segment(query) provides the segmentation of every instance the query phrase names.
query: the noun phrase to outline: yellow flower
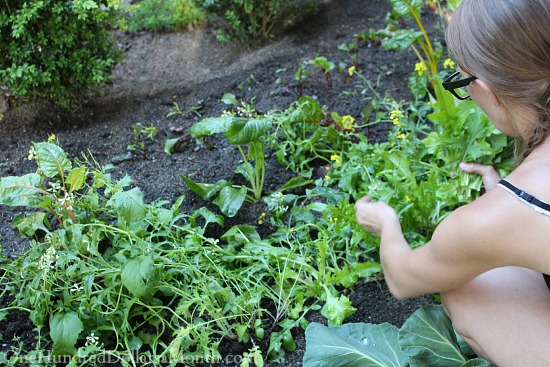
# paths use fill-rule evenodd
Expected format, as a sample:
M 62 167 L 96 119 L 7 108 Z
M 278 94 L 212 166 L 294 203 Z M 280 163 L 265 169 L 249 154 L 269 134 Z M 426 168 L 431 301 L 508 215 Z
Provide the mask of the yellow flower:
M 56 136 L 55 134 L 51 134 L 50 136 L 49 134 L 48 141 L 49 142 L 51 142 L 56 140 Z
M 330 178 L 330 176 L 326 175 L 325 178 L 325 180 L 329 180 Z
M 356 72 L 356 67 L 354 66 L 350 66 L 352 67 L 348 68 L 348 75 L 351 76 Z
M 330 171 L 330 166 L 325 166 L 326 171 Z
M 406 134 L 402 132 L 400 132 L 397 134 L 397 138 L 400 139 L 404 139 L 406 138 Z
M 330 160 L 335 162 L 338 166 L 341 166 L 342 165 L 341 161 L 341 157 L 339 155 L 333 154 L 335 155 L 331 155 Z
M 449 58 L 448 58 L 444 61 L 444 65 L 443 63 L 445 69 L 453 69 L 455 68 L 455 64 L 454 61 Z
M 343 116 L 340 123 L 343 129 L 346 130 L 351 130 L 355 127 L 357 127 L 357 125 L 353 117 L 349 115 L 345 115 L 347 116 Z
M 423 62 L 418 62 L 420 63 L 416 63 L 414 71 L 415 71 L 419 74 L 417 75 L 421 75 L 425 72 L 423 71 L 427 71 L 427 67 L 425 63 Z
M 403 113 L 399 110 L 392 110 L 390 113 L 390 118 L 394 124 L 400 127 L 402 126 L 401 120 L 399 119 L 404 117 Z

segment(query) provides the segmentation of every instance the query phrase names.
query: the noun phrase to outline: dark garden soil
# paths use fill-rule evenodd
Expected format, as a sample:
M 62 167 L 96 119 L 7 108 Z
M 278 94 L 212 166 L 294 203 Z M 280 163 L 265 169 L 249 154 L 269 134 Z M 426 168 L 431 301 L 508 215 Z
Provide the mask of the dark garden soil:
M 189 190 L 179 176 L 184 174 L 202 182 L 215 182 L 220 179 L 233 180 L 239 159 L 238 151 L 221 140 L 211 139 L 214 149 L 197 148 L 194 142 L 185 145 L 181 152 L 169 156 L 164 151 L 164 141 L 178 136 L 174 128 L 189 125 L 202 119 L 194 113 L 166 117 L 175 101 L 182 111 L 197 106 L 202 117 L 219 116 L 226 107 L 221 101 L 223 93 L 234 93 L 239 100 L 253 101 L 259 112 L 288 108 L 300 92 L 293 77 L 303 59 L 323 56 L 336 63 L 342 61 L 351 66 L 352 54 L 338 49 L 338 45 L 351 42 L 359 32 L 384 27 L 384 17 L 390 9 L 385 0 L 326 0 L 320 3 L 319 12 L 308 16 L 264 46 L 255 48 L 217 42 L 212 28 L 170 34 L 144 33 L 136 35 L 118 34 L 118 39 L 125 52 L 126 62 L 115 69 L 112 81 L 100 96 L 90 99 L 79 110 L 71 112 L 60 110 L 45 102 L 15 102 L 0 122 L 0 176 L 22 175 L 36 170 L 34 163 L 26 159 L 32 142 L 45 141 L 50 134 L 57 134 L 61 147 L 74 158 L 89 150 L 100 164 L 116 163 L 115 175 L 130 175 L 149 201 L 162 199 L 174 202 L 177 197 L 186 195 L 182 210 L 191 210 L 204 206 L 217 210 Z M 407 76 L 413 70 L 416 58 L 413 52 L 390 52 L 377 45 L 362 44 L 356 53 L 358 62 L 357 69 L 368 78 L 378 93 L 398 100 L 411 98 L 407 88 Z M 346 322 L 388 322 L 398 326 L 421 305 L 432 302 L 432 297 L 427 296 L 405 301 L 397 301 L 390 296 L 383 280 L 361 283 L 347 293 L 357 310 Z M 316 97 L 329 110 L 361 120 L 361 114 L 367 102 L 364 97 L 347 92 L 361 92 L 358 79 L 349 77 L 345 68 L 344 72 L 333 72 L 333 87 L 328 88 L 323 75 L 313 75 L 304 85 L 303 94 Z M 16 257 L 25 249 L 25 240 L 11 227 L 11 221 L 21 210 L 0 207 L 0 231 L 3 256 Z M 15 315 L 0 323 L 2 349 L 6 350 L 16 335 L 27 343 L 32 343 L 34 336 L 32 328 L 23 315 Z M 127 146 L 133 142 L 133 126 L 138 123 L 147 126 L 154 125 L 159 131 L 156 141 L 147 141 L 145 154 L 127 157 Z M 267 164 L 266 192 L 273 191 L 289 179 L 292 174 L 281 168 L 274 157 L 269 157 Z M 247 204 L 234 218 L 226 219 L 226 228 L 238 224 L 255 224 L 264 206 Z M 305 346 L 304 333 L 296 333 L 298 349 L 287 356 L 283 363 L 269 366 L 301 366 Z M 426 12 L 423 21 L 435 38 L 442 36 L 437 15 Z M 370 141 L 382 141 L 391 126 L 378 125 L 367 132 Z M 245 350 L 237 344 L 225 343 L 219 348 L 224 355 L 239 355 Z M 263 224 L 259 229 L 263 235 L 269 234 L 272 229 Z M 321 316 L 312 313 L 309 320 L 324 322 Z

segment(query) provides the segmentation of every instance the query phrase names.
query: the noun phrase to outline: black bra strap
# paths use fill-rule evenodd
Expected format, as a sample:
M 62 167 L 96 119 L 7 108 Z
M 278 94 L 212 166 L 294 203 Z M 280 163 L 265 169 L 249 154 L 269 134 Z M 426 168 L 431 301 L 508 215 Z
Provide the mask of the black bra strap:
M 546 203 L 527 193 L 517 187 L 506 180 L 503 179 L 498 183 L 511 191 L 524 201 L 528 203 L 538 207 L 546 211 L 550 212 L 550 204 Z

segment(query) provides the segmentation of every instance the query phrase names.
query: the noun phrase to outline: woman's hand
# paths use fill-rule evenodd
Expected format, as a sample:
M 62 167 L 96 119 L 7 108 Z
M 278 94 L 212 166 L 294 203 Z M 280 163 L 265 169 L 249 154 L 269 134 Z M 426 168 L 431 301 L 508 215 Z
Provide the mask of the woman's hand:
M 366 196 L 355 202 L 356 217 L 359 224 L 372 234 L 376 236 L 381 236 L 383 227 L 388 221 L 396 223 L 397 215 L 393 208 L 382 202 L 373 202 L 370 196 Z
M 461 170 L 467 173 L 474 173 L 482 176 L 482 179 L 486 190 L 488 191 L 494 188 L 498 183 L 501 179 L 501 177 L 494 167 L 470 162 L 462 162 L 459 166 Z

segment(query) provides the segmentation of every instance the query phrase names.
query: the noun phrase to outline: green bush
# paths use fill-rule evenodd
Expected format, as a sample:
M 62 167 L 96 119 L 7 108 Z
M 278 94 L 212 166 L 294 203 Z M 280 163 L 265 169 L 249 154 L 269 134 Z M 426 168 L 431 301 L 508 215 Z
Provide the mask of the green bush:
M 272 34 L 272 30 L 275 25 L 287 25 L 299 16 L 315 10 L 316 8 L 316 2 L 312 0 L 268 0 L 264 1 L 260 0 L 195 0 L 198 5 L 203 7 L 208 13 L 222 17 L 227 24 L 227 31 L 220 31 L 218 35 L 220 40 L 225 40 L 229 39 L 234 40 L 248 42 L 264 40 Z
M 127 12 L 131 14 L 127 19 L 128 31 L 135 32 L 142 30 L 169 31 L 178 31 L 183 29 L 190 25 L 196 25 L 202 22 L 205 16 L 202 10 L 194 4 L 192 0 L 144 0 L 128 7 Z
M 1 0 L 0 6 L 0 85 L 9 88 L 16 95 L 51 100 L 64 107 L 76 107 L 83 95 L 94 90 L 110 78 L 112 68 L 122 60 L 123 55 L 109 30 L 121 19 L 118 10 L 120 0 Z

